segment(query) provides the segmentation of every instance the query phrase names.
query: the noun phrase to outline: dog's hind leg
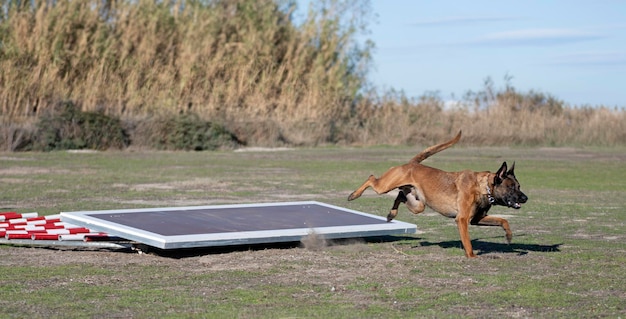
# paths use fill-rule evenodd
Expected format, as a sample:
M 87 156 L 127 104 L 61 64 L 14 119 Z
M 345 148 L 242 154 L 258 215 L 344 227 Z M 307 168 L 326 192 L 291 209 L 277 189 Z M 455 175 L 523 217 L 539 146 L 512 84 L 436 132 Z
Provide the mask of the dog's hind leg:
M 385 173 L 379 178 L 377 178 L 373 175 L 370 175 L 368 179 L 356 190 L 349 195 L 348 200 L 349 201 L 353 200 L 361 196 L 364 191 L 370 186 L 377 194 L 384 194 L 394 189 L 407 185 L 406 176 L 402 167 L 393 167 Z
M 349 201 L 359 198 L 366 189 L 371 186 L 372 182 L 376 179 L 374 175 L 370 175 L 368 179 L 356 190 L 349 195 L 348 200 Z
M 407 186 L 400 187 L 399 192 L 389 213 L 387 217 L 388 222 L 392 220 L 397 216 L 399 205 L 401 203 L 405 203 L 410 211 L 415 214 L 418 214 L 424 211 L 425 207 L 424 203 L 416 198 L 415 189 L 411 186 L 407 185 Z
M 414 214 L 418 214 L 422 213 L 425 209 L 425 205 L 423 201 L 419 200 L 417 193 L 414 187 L 406 186 L 401 188 L 401 192 L 403 192 L 406 198 L 406 204 L 408 209 Z
M 406 203 L 407 199 L 402 190 L 400 190 L 388 215 L 387 216 L 387 222 L 389 222 L 395 218 L 397 216 L 398 210 L 400 203 Z
M 512 233 L 509 227 L 509 224 L 507 220 L 503 218 L 492 216 L 485 215 L 481 216 L 477 216 L 472 219 L 471 223 L 472 225 L 487 226 L 499 226 L 503 228 L 506 234 L 507 243 L 511 244 L 510 243 L 512 239 Z

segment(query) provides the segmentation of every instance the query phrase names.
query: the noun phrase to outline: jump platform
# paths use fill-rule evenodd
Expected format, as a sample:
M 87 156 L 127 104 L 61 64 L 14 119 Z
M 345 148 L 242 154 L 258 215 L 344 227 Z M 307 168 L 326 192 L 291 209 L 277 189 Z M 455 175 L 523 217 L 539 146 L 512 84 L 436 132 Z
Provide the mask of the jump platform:
M 172 249 L 257 244 L 299 241 L 313 233 L 325 239 L 368 237 L 417 233 L 416 225 L 396 220 L 388 222 L 382 217 L 315 201 L 304 201 L 300 202 L 288 202 L 253 204 L 198 206 L 92 211 L 60 212 L 63 221 L 162 249 Z

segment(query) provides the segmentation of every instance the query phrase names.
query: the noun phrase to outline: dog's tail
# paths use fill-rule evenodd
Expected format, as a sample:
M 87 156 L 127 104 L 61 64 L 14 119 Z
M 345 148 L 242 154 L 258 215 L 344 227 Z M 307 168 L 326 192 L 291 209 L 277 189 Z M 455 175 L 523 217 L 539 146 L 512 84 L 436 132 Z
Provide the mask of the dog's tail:
M 417 155 L 411 159 L 411 162 L 420 163 L 428 157 L 448 148 L 456 143 L 460 140 L 462 133 L 460 130 L 457 135 L 452 139 L 446 142 L 436 145 L 427 148 Z

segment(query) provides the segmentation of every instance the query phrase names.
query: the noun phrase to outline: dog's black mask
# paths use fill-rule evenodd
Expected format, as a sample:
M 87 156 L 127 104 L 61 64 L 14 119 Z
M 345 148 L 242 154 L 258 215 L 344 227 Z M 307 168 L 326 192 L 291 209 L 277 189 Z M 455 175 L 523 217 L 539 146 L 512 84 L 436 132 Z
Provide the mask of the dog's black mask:
M 528 198 L 520 189 L 520 185 L 515 176 L 514 171 L 515 162 L 512 166 L 510 170 L 507 170 L 507 164 L 505 161 L 496 173 L 494 180 L 494 184 L 492 192 L 492 195 L 495 201 L 494 204 L 508 207 L 516 209 L 520 209 L 522 204 L 527 202 Z

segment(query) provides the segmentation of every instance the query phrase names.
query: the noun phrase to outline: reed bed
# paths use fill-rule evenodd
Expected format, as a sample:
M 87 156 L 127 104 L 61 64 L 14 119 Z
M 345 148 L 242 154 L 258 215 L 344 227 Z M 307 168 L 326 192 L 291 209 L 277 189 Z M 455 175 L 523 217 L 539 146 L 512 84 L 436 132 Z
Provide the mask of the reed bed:
M 532 92 L 519 93 L 509 86 L 499 91 L 489 87 L 455 109 L 447 109 L 441 99 L 428 95 L 411 100 L 396 92 L 378 92 L 367 83 L 367 72 L 371 64 L 372 42 L 357 42 L 358 35 L 366 31 L 370 11 L 367 1 L 331 0 L 313 2 L 303 19 L 295 19 L 296 2 L 284 0 L 185 0 L 151 1 L 144 0 L 26 1 L 0 0 L 0 148 L 8 150 L 38 149 L 44 124 L 58 114 L 58 106 L 70 103 L 89 118 L 99 114 L 113 119 L 101 123 L 120 122 L 128 141 L 114 147 L 162 147 L 152 136 L 167 135 L 171 127 L 189 120 L 200 121 L 186 126 L 202 128 L 217 127 L 228 132 L 218 137 L 229 147 L 235 144 L 274 146 L 280 145 L 359 144 L 410 144 L 438 140 L 461 128 L 470 142 L 478 144 L 510 144 L 549 145 L 581 144 L 624 145 L 624 110 L 599 107 L 576 108 L 550 97 Z M 85 131 L 74 129 L 60 128 L 61 131 Z M 194 136 L 193 132 L 184 131 L 184 136 Z M 104 145 L 83 147 L 108 148 Z M 175 144 L 191 145 L 186 141 Z

